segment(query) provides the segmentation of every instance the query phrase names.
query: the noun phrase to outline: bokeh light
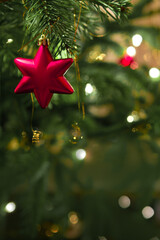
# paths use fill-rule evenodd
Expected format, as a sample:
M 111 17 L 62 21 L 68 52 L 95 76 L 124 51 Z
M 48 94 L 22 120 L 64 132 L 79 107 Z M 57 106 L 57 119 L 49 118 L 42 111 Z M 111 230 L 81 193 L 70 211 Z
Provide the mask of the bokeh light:
M 159 69 L 155 68 L 151 68 L 149 71 L 149 76 L 152 78 L 158 78 L 160 76 L 160 72 Z
M 127 122 L 132 123 L 134 121 L 134 117 L 130 115 L 127 117 Z
M 151 240 L 158 240 L 160 239 L 156 236 L 150 239 Z
M 59 229 L 59 226 L 55 224 L 53 224 L 50 229 L 52 233 L 58 233 Z
M 99 238 L 98 236 L 99 240 L 106 240 L 108 239 L 104 236 L 99 236 Z
M 52 237 L 53 235 L 53 234 L 50 230 L 46 230 L 45 233 L 47 237 Z
M 16 208 L 16 204 L 13 202 L 9 202 L 5 207 L 5 211 L 9 213 L 13 212 L 13 210 L 14 212 Z
M 127 48 L 127 51 L 126 51 L 129 56 L 134 57 L 136 54 L 136 49 L 132 46 L 131 46 Z
M 86 151 L 83 149 L 79 149 L 76 151 L 76 155 L 77 159 L 82 160 L 86 157 Z
M 154 211 L 152 207 L 148 206 L 144 207 L 142 210 L 142 214 L 145 219 L 149 219 L 150 218 L 154 215 Z
M 119 206 L 122 208 L 127 208 L 131 205 L 131 201 L 129 197 L 124 195 L 122 196 L 118 199 Z
M 75 224 L 77 224 L 79 220 L 77 213 L 73 211 L 74 212 L 70 212 L 68 215 L 68 216 L 70 223 Z
M 13 41 L 13 39 L 8 39 L 6 43 L 7 44 L 14 42 Z
M 143 39 L 141 35 L 139 34 L 135 34 L 132 38 L 132 42 L 135 47 L 139 47 L 141 44 Z
M 92 93 L 93 91 L 93 86 L 89 83 L 87 83 L 85 88 L 85 92 L 87 96 L 88 95 Z

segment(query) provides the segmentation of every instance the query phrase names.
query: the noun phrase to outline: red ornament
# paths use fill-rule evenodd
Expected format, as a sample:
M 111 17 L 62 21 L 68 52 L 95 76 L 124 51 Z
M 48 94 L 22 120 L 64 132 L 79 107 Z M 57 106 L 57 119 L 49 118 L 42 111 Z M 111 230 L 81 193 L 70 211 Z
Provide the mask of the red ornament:
M 30 59 L 16 58 L 14 61 L 17 66 L 22 73 L 23 77 L 19 83 L 14 91 L 16 94 L 23 93 L 29 93 L 34 92 L 36 98 L 42 108 L 46 108 L 51 100 L 53 93 L 72 94 L 74 91 L 72 87 L 64 76 L 63 76 L 67 70 L 71 65 L 73 63 L 73 59 L 71 58 L 56 60 L 53 59 L 48 49 L 48 45 L 41 45 L 38 50 L 34 59 Z
M 124 66 L 125 67 L 130 66 L 134 61 L 133 57 L 132 57 L 128 55 L 126 53 L 122 59 L 120 59 L 120 64 Z

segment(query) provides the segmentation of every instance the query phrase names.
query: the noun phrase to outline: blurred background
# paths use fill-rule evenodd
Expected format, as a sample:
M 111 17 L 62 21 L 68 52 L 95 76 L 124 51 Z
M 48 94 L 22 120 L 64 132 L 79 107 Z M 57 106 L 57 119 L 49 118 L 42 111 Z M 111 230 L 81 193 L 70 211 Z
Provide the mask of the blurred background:
M 40 108 L 34 97 L 34 114 L 32 115 L 33 105 L 30 94 L 15 95 L 14 90 L 22 76 L 14 64 L 14 58 L 19 57 L 33 58 L 38 48 L 35 44 L 26 46 L 22 51 L 17 52 L 21 46 L 24 38 L 23 23 L 23 9 L 15 4 L 15 9 L 5 7 L 4 3 L 0 3 L 0 76 L 1 100 L 0 115 L 1 125 L 0 132 L 1 136 L 0 179 L 0 239 L 9 240 L 36 240 L 59 239 L 67 240 L 71 239 L 80 240 L 160 240 L 160 234 L 160 0 L 134 0 L 128 22 L 119 24 L 112 20 L 106 22 L 96 30 L 96 34 L 87 38 L 81 37 L 79 42 L 81 50 L 77 57 L 80 71 L 80 77 L 77 68 L 73 65 L 67 73 L 66 77 L 75 89 L 75 93 L 71 95 L 54 94 L 48 108 L 44 110 Z M 36 132 L 32 133 L 31 125 Z M 53 55 L 53 50 L 51 46 L 50 51 Z M 62 52 L 62 58 L 66 56 Z

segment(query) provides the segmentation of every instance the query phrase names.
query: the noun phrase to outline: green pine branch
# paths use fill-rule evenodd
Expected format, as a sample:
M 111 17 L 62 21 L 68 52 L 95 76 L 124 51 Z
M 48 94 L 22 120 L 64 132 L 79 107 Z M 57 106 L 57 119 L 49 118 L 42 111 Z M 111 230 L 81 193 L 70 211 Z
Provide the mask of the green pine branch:
M 25 19 L 26 33 L 31 39 L 38 38 L 41 33 L 45 33 L 49 38 L 54 49 L 54 55 L 58 55 L 64 50 L 68 52 L 68 54 L 73 54 L 77 51 L 78 47 L 78 40 L 82 33 L 90 37 L 90 33 L 98 26 L 99 26 L 100 20 L 109 19 L 109 16 L 116 21 L 120 22 L 127 18 L 129 11 L 130 4 L 130 0 L 121 1 L 105 0 L 88 0 L 90 1 L 70 0 L 65 1 L 63 0 L 56 1 L 46 0 L 42 0 L 32 1 L 28 0 L 24 2 L 25 12 Z

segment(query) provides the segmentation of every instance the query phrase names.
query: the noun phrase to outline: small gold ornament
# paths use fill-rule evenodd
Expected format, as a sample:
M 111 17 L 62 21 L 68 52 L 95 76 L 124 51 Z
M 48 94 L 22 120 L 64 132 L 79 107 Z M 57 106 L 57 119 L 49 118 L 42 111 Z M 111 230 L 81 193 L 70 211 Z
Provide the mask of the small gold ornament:
M 40 139 L 40 137 L 42 134 L 42 132 L 38 130 L 31 130 L 33 131 L 32 142 L 33 143 L 39 143 Z
M 69 141 L 73 144 L 77 144 L 79 140 L 83 139 L 83 136 L 81 134 L 81 130 L 77 122 L 73 123 L 72 126 L 73 130 L 71 131 L 72 137 L 73 138 Z

